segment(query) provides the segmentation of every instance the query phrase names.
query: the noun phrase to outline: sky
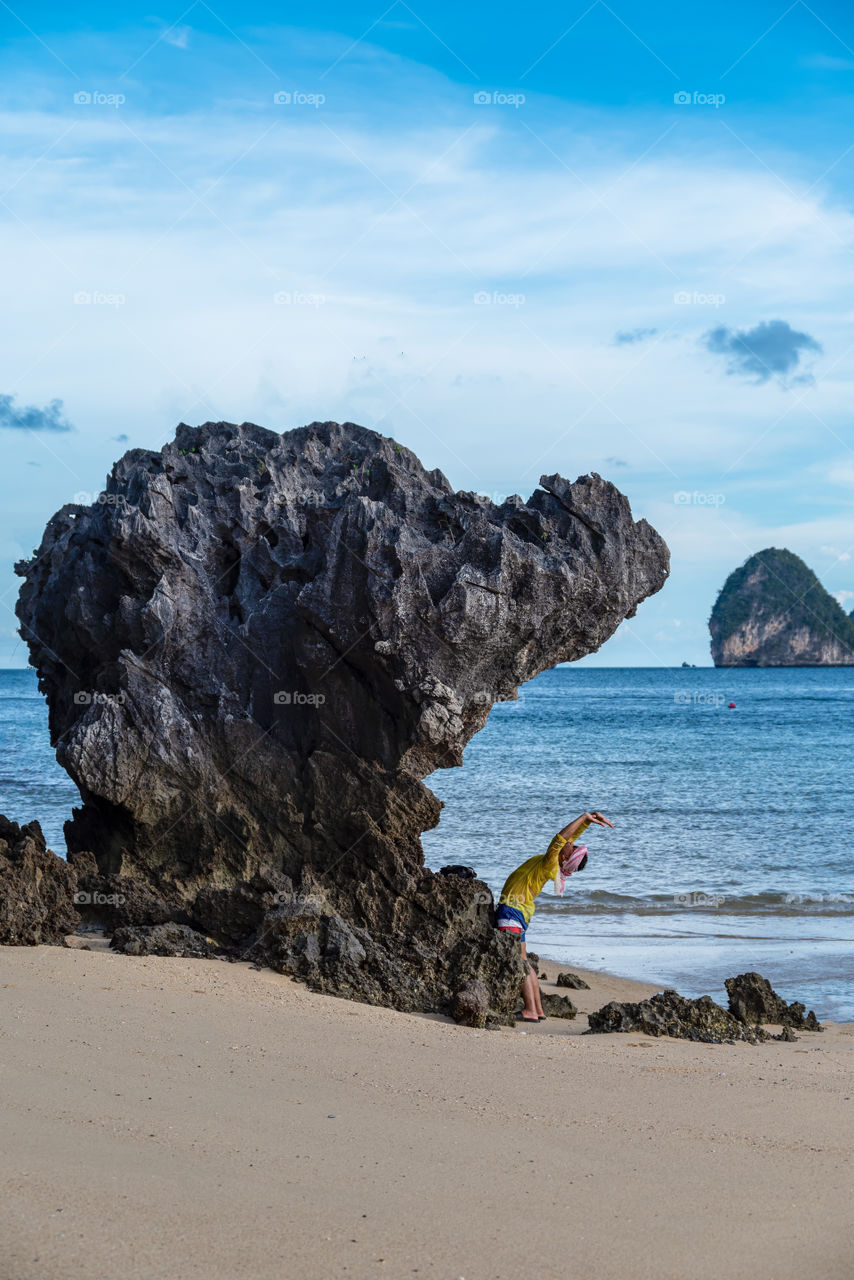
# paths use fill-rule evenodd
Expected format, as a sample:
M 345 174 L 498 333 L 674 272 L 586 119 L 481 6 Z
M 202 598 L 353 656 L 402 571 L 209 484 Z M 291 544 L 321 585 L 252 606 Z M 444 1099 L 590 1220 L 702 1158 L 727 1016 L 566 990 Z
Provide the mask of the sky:
M 854 605 L 854 434 L 851 427 L 854 212 L 854 10 L 842 3 L 681 4 L 651 0 L 512 6 L 506 3 L 188 4 L 0 3 L 0 317 L 0 666 L 26 666 L 27 650 L 16 634 L 14 561 L 38 547 L 45 523 L 65 501 L 95 501 L 114 460 L 130 447 L 161 448 L 180 422 L 253 421 L 280 432 L 317 420 L 355 421 L 398 439 L 462 490 L 528 497 L 544 474 L 602 473 L 661 532 L 672 550 L 671 580 L 586 663 L 616 666 L 710 664 L 707 616 L 728 573 L 764 546 L 786 547 L 802 556 L 849 611 Z

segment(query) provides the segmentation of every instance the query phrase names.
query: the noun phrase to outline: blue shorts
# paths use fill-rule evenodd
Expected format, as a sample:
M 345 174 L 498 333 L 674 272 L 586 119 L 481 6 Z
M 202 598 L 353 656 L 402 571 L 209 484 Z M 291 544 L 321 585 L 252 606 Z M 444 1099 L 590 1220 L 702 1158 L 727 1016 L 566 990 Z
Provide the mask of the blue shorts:
M 527 923 L 523 914 L 519 909 L 500 903 L 496 910 L 496 927 L 500 930 L 508 932 L 524 941 L 527 927 Z

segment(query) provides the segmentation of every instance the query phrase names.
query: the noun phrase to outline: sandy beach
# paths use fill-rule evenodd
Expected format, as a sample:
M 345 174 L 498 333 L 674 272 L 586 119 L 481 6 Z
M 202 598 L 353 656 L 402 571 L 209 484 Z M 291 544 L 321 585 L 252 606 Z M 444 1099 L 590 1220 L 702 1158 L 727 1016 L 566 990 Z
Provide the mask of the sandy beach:
M 322 997 L 273 972 L 215 961 L 124 957 L 95 942 L 94 949 L 4 948 L 0 953 L 3 1008 L 2 1280 L 110 1280 L 120 1274 L 130 1280 L 249 1280 L 285 1277 L 406 1277 L 481 1280 L 510 1277 L 757 1277 L 778 1280 L 851 1276 L 850 1213 L 854 1027 L 838 1026 L 790 1044 L 708 1046 L 632 1035 L 582 1036 L 586 1020 L 545 1022 L 527 1030 L 471 1031 L 443 1021 Z M 655 988 L 589 973 L 591 990 L 570 993 L 582 1010 Z

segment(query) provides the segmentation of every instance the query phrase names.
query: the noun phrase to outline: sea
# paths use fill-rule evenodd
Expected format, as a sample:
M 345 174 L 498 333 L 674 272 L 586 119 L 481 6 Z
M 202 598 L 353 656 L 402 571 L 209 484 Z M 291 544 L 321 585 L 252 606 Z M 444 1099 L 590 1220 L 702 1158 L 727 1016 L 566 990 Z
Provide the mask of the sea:
M 591 827 L 582 838 L 590 853 L 586 869 L 568 880 L 563 898 L 543 890 L 526 938 L 529 949 L 559 961 L 670 986 L 687 996 L 709 995 L 726 1004 L 725 978 L 751 969 L 765 975 L 783 998 L 801 1001 L 821 1018 L 854 1022 L 854 669 L 602 668 L 566 665 L 545 673 L 521 688 L 518 701 L 494 705 L 486 726 L 467 746 L 463 767 L 435 772 L 426 783 L 445 804 L 439 826 L 423 836 L 428 865 L 469 864 L 497 895 L 509 873 L 524 860 L 545 850 L 553 834 L 585 810 L 598 809 L 615 824 L 613 830 Z
M 486 727 L 467 745 L 463 767 L 436 772 L 426 783 L 445 804 L 439 826 L 423 836 L 428 865 L 469 864 L 497 895 L 507 875 L 524 860 L 545 850 L 553 834 L 584 810 L 599 809 L 614 823 L 614 830 L 590 828 L 583 838 L 590 852 L 587 868 L 569 879 L 562 899 L 544 889 L 528 934 L 528 948 L 558 961 L 674 987 L 687 997 L 707 993 L 725 1003 L 725 977 L 756 969 L 788 1000 L 800 1000 L 824 1019 L 854 1022 L 854 669 L 603 668 L 567 665 L 547 672 L 521 687 L 518 700 L 494 705 Z M 20 823 L 39 818 L 50 847 L 64 855 L 63 823 L 79 800 L 76 787 L 57 764 L 49 740 L 46 708 L 31 669 L 0 671 L 0 812 Z

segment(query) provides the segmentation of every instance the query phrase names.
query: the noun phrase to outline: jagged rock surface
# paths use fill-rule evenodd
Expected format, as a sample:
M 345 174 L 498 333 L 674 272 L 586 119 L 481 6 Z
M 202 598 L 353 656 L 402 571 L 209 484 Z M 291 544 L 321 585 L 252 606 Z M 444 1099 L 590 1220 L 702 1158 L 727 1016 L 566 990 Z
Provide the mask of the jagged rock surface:
M 67 863 L 46 847 L 40 824 L 36 820 L 20 826 L 0 814 L 0 945 L 32 945 L 61 943 L 65 935 L 74 931 L 79 919 L 75 906 L 76 876 Z
M 486 1027 L 490 1004 L 490 993 L 486 984 L 476 979 L 466 983 L 457 991 L 453 999 L 451 1011 L 455 1021 L 459 1024 L 476 1028 Z
M 184 925 L 168 923 L 150 926 L 124 926 L 115 931 L 110 944 L 112 948 L 127 955 L 136 956 L 152 955 L 191 958 L 208 958 L 218 953 L 217 945 L 202 934 Z
M 785 1027 L 803 1030 L 822 1031 L 822 1027 L 812 1010 L 806 1013 L 805 1004 L 798 1002 L 788 1003 L 773 990 L 769 981 L 757 972 L 751 971 L 725 980 L 725 985 L 728 995 L 729 1010 L 739 1021 L 750 1024 L 781 1024 Z
M 445 479 L 392 440 L 352 424 L 318 423 L 280 436 L 253 424 L 180 425 L 175 441 L 158 453 L 133 449 L 115 465 L 101 500 L 88 507 L 66 505 L 49 523 L 36 559 L 16 566 L 25 578 L 17 610 L 48 704 L 57 757 L 78 785 L 84 802 L 66 831 L 71 861 L 94 852 L 100 892 L 123 892 L 123 923 L 162 924 L 163 913 L 253 947 L 254 956 L 334 991 L 411 1008 L 449 1008 L 454 993 L 471 980 L 487 982 L 493 1016 L 511 1017 L 522 969 L 515 944 L 492 928 L 491 896 L 483 883 L 425 871 L 419 835 L 437 823 L 441 805 L 420 780 L 437 768 L 461 764 L 464 745 L 484 724 L 493 701 L 514 698 L 517 686 L 546 668 L 595 650 L 667 578 L 668 550 L 653 528 L 633 520 L 626 497 L 594 473 L 572 483 L 553 475 L 526 501 L 514 496 L 498 507 L 475 493 L 455 493 Z M 288 878 L 284 888 L 252 886 L 256 875 Z
M 573 1019 L 577 1016 L 578 1009 L 567 996 L 543 992 L 540 997 L 543 1011 L 547 1016 L 560 1018 Z
M 710 618 L 711 652 L 716 667 L 762 667 L 854 664 L 854 622 L 803 561 L 790 551 L 770 548 L 751 556 L 743 565 L 731 573 L 718 596 Z
M 668 1036 L 708 1043 L 722 1043 L 739 1040 L 755 1044 L 768 1039 L 767 1034 L 759 1026 L 747 1026 L 718 1005 L 707 995 L 694 1000 L 685 998 L 672 991 L 666 991 L 639 1002 L 612 1002 L 589 1015 L 589 1033 L 628 1032 L 639 1032 L 653 1036 Z
M 564 972 L 557 975 L 556 984 L 559 987 L 564 987 L 574 989 L 590 989 L 588 984 L 579 976 L 570 972 Z

